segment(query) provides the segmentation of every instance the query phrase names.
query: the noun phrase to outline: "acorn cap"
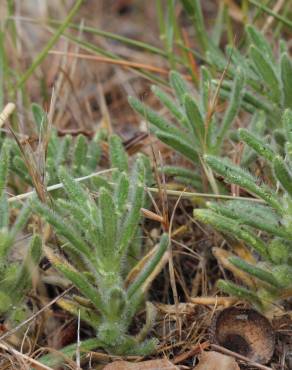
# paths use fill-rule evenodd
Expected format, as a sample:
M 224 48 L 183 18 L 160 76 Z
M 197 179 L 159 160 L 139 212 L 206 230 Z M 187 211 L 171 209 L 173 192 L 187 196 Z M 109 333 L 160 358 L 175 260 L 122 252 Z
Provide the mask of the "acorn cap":
M 210 328 L 211 340 L 212 342 L 220 345 L 230 350 L 238 353 L 248 358 L 252 361 L 264 364 L 270 361 L 273 355 L 275 344 L 275 336 L 274 331 L 268 319 L 253 309 L 249 309 L 230 307 L 218 312 L 214 317 Z

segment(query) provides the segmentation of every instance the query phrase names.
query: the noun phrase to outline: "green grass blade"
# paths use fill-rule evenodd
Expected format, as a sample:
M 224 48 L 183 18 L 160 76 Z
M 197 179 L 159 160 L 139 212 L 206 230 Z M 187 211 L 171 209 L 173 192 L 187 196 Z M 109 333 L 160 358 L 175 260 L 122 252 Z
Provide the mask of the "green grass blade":
M 175 0 L 170 0 L 166 3 L 167 9 L 166 30 L 166 49 L 168 57 L 168 58 L 171 68 L 175 67 L 174 55 L 173 51 L 174 43 L 175 23 L 176 19 L 175 12 Z
M 205 27 L 204 20 L 200 3 L 200 0 L 181 0 L 183 6 L 190 18 L 192 19 L 196 33 L 199 45 L 205 54 L 208 49 L 209 43 L 207 31 Z

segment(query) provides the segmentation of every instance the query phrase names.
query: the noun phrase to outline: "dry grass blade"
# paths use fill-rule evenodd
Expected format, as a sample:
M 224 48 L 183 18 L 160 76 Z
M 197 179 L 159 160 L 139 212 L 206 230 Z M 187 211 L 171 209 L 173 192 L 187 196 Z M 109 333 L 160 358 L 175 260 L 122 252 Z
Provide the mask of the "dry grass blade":
M 244 197 L 238 197 L 226 195 L 217 194 L 213 194 L 193 192 L 186 192 L 186 191 L 182 193 L 181 191 L 166 189 L 166 195 L 171 196 L 185 198 L 191 199 L 200 198 L 218 199 L 227 200 L 241 200 L 250 202 L 261 203 L 265 203 L 265 201 L 261 199 L 256 198 Z M 159 188 L 149 187 L 148 190 L 149 191 L 153 193 L 159 193 Z
M 269 16 L 266 21 L 262 29 L 263 34 L 264 33 L 267 32 L 268 28 L 271 27 L 272 23 L 274 22 L 275 18 L 274 16 Z M 275 13 L 279 13 L 279 12 L 285 3 L 285 0 L 278 0 L 276 4 L 274 6 L 272 10 Z
M 2 343 L 0 343 L 0 349 L 10 353 L 15 356 L 21 358 L 24 363 L 26 362 L 36 370 L 53 370 L 52 368 L 42 364 L 36 360 L 32 358 L 31 358 L 27 355 L 20 352 L 16 350 L 10 346 L 6 344 Z
M 30 192 L 25 193 L 10 197 L 8 200 L 8 202 L 12 202 L 19 201 L 26 199 L 34 195 L 35 193 L 34 191 L 30 191 Z M 103 170 L 95 173 L 90 174 L 86 176 L 74 179 L 78 182 L 84 181 L 93 177 L 96 176 L 110 172 L 114 170 L 114 168 L 110 168 L 110 169 Z M 59 189 L 63 188 L 63 184 L 61 183 L 57 183 L 59 184 L 50 185 L 52 186 L 47 187 L 46 191 L 48 192 Z
M 0 129 L 4 124 L 5 122 L 13 112 L 15 109 L 15 104 L 13 103 L 9 103 L 4 107 L 3 111 L 0 114 Z
M 174 364 L 177 364 L 182 362 L 196 355 L 206 349 L 210 346 L 210 343 L 208 342 L 204 342 L 193 346 L 192 347 L 190 350 L 180 355 L 176 356 L 176 357 L 173 361 Z
M 206 145 L 208 130 L 209 125 L 212 118 L 216 110 L 217 105 L 218 103 L 220 90 L 222 86 L 222 84 L 224 80 L 231 62 L 231 56 L 230 54 L 226 65 L 223 71 L 213 97 L 208 107 L 208 109 L 205 122 L 205 134 L 204 141 L 205 145 Z
M 192 297 L 188 300 L 191 300 L 189 301 L 195 304 L 206 305 L 211 305 L 228 307 L 233 305 L 239 302 L 239 299 L 234 297 L 221 297 L 215 296 L 217 297 L 199 296 L 201 297 Z
M 178 307 L 179 307 L 179 299 L 176 284 L 175 277 L 175 273 L 173 259 L 173 251 L 171 247 L 169 253 L 170 254 L 169 259 L 169 269 L 170 281 L 172 289 L 174 301 L 175 302 L 176 314 L 176 321 L 178 325 L 179 336 L 181 339 L 182 331 L 182 325 Z M 171 216 L 169 228 L 169 233 L 171 237 L 171 235 L 173 223 L 176 210 L 182 197 L 183 191 L 180 196 L 177 200 L 176 202 Z
M 31 147 L 29 143 L 23 142 L 20 141 L 15 133 L 10 126 L 9 129 L 14 138 L 17 143 L 22 155 L 26 165 L 28 171 L 30 175 L 37 194 L 39 198 L 42 202 L 47 203 L 48 199 L 48 195 L 44 183 L 44 167 L 41 172 L 40 169 L 36 162 L 34 154 Z
M 129 273 L 127 276 L 125 283 L 126 287 L 130 285 L 132 281 L 134 281 L 136 277 L 148 262 L 155 254 L 158 248 L 158 245 L 157 245 L 149 251 L 149 253 L 142 258 Z M 153 281 L 158 275 L 162 270 L 164 266 L 168 263 L 169 259 L 169 251 L 166 251 L 160 261 L 150 275 L 148 276 L 143 285 L 142 289 L 145 293 Z
M 83 59 L 92 60 L 98 62 L 113 64 L 119 65 L 128 68 L 142 69 L 154 72 L 165 75 L 168 75 L 169 72 L 170 71 L 159 67 L 153 66 L 147 64 L 129 61 L 122 60 L 118 60 L 102 56 L 98 56 L 86 54 L 77 53 L 69 52 L 64 52 L 55 50 L 51 50 L 49 54 L 64 55 Z M 190 79 L 190 76 L 186 76 L 187 79 Z

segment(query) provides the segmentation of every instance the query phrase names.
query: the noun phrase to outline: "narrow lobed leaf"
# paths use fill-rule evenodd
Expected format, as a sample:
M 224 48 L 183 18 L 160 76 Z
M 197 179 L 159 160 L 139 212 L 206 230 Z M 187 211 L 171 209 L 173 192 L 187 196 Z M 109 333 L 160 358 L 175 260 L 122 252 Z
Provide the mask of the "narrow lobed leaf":
M 238 297 L 240 299 L 246 300 L 255 305 L 261 310 L 263 309 L 263 305 L 260 299 L 255 292 L 253 292 L 244 287 L 241 287 L 229 281 L 222 280 L 220 279 L 217 284 L 218 288 L 228 294 L 232 296 Z
M 184 116 L 181 110 L 177 105 L 177 103 L 173 101 L 171 97 L 166 93 L 156 86 L 152 86 L 151 89 L 155 96 L 159 98 L 159 99 L 168 109 L 172 114 L 180 123 L 184 122 Z
M 116 254 L 117 244 L 117 217 L 116 208 L 112 197 L 110 193 L 105 188 L 101 188 L 99 195 L 99 205 L 101 217 L 103 237 L 105 242 L 103 253 L 109 263 L 113 259 Z
M 102 302 L 101 298 L 97 289 L 88 281 L 83 273 L 76 270 L 65 260 L 60 258 L 48 249 L 46 249 L 46 254 L 48 258 L 54 266 L 58 270 L 77 287 L 82 294 L 89 299 L 94 306 L 99 310 L 103 312 L 106 310 Z
M 129 287 L 127 291 L 127 296 L 128 294 L 129 299 L 139 290 L 145 281 L 149 276 L 155 268 L 161 259 L 165 252 L 169 246 L 169 242 L 170 243 L 168 234 L 164 233 L 161 237 L 160 243 L 158 248 L 155 254 L 144 267 L 140 272 L 136 278 Z
M 199 160 L 198 154 L 195 148 L 178 135 L 173 135 L 173 134 L 160 131 L 156 131 L 156 135 L 160 140 L 180 153 L 192 162 L 196 164 Z
M 132 174 L 131 181 L 131 190 L 130 188 L 128 203 L 129 201 L 129 209 L 126 217 L 119 231 L 118 247 L 117 252 L 117 256 L 120 258 L 124 257 L 134 236 L 135 236 L 140 219 L 140 211 L 144 204 L 145 170 L 143 160 L 139 157 L 135 164 Z
M 281 78 L 283 87 L 284 101 L 284 107 L 292 109 L 292 82 L 291 84 L 292 78 L 292 62 L 287 53 L 284 53 L 281 58 Z
M 292 143 L 292 110 L 290 109 L 286 109 L 283 114 L 282 119 L 282 121 L 286 136 L 288 142 L 291 143 Z
M 220 159 L 214 156 L 208 155 L 204 157 L 206 161 L 211 168 L 224 177 L 227 182 L 231 183 L 236 184 L 257 195 L 264 200 L 274 208 L 279 214 L 283 214 L 283 209 L 281 205 L 275 192 L 263 185 L 259 187 L 256 183 L 256 180 L 251 174 L 239 167 L 234 165 L 228 160 L 224 159 Z
M 11 240 L 14 240 L 19 232 L 23 229 L 26 223 L 27 223 L 31 213 L 31 210 L 28 202 L 22 206 L 20 213 L 19 213 L 17 218 L 12 227 L 10 228 L 9 233 Z
M 179 73 L 175 71 L 171 71 L 169 75 L 170 84 L 175 93 L 177 99 L 180 104 L 183 105 L 183 99 L 184 95 L 188 93 L 188 89 L 187 85 L 185 81 Z
M 273 151 L 269 145 L 268 145 L 262 140 L 257 137 L 252 133 L 248 130 L 241 128 L 238 130 L 240 139 L 246 143 L 248 145 L 255 151 L 260 155 L 264 157 L 269 162 L 273 161 L 274 155 L 275 157 L 275 152 Z
M 204 115 L 208 110 L 209 101 L 211 94 L 212 96 L 211 91 L 212 85 L 211 83 L 212 77 L 208 69 L 204 66 L 202 66 L 201 69 L 200 87 L 201 105 Z
M 292 239 L 292 232 L 290 232 L 283 227 L 281 227 L 281 217 L 274 212 L 272 208 L 266 205 L 251 203 L 245 201 L 233 200 L 219 204 L 211 202 L 213 203 L 207 202 L 208 208 L 209 208 L 233 220 L 239 220 L 240 223 L 254 227 L 254 228 L 262 230 L 277 236 Z
M 252 265 L 237 257 L 230 257 L 229 260 L 232 264 L 248 274 L 253 276 L 260 280 L 269 284 L 273 286 L 273 287 L 280 288 L 281 286 L 274 276 L 270 272 L 256 266 Z
M 9 145 L 8 141 L 4 141 L 4 142 L 1 149 L 0 160 L 0 197 L 2 196 L 4 189 L 5 188 L 8 174 L 9 167 L 9 163 L 10 155 Z
M 125 210 L 129 192 L 129 186 L 130 186 L 128 177 L 126 173 L 122 171 L 119 175 L 114 194 L 114 198 L 116 206 L 117 212 L 121 215 Z
M 208 34 L 204 24 L 204 20 L 201 7 L 200 2 L 199 0 L 181 0 L 182 4 L 185 9 L 187 13 L 193 21 L 200 47 L 205 53 L 208 49 L 208 45 L 209 43 L 208 38 Z
M 84 135 L 78 135 L 78 137 L 77 137 L 74 149 L 73 158 L 73 163 L 75 168 L 79 169 L 83 165 L 86 163 L 87 152 L 88 148 L 88 143 Z
M 128 170 L 128 160 L 127 155 L 122 143 L 121 139 L 116 135 L 111 135 L 109 138 L 109 148 L 111 164 L 113 168 L 117 168 L 119 171 L 123 171 L 127 172 Z
M 44 124 L 47 118 L 46 114 L 43 109 L 39 104 L 33 103 L 32 102 L 31 108 L 31 112 L 32 110 L 33 117 L 37 126 L 38 132 L 39 132 L 41 128 Z
M 205 125 L 203 116 L 196 101 L 188 94 L 186 94 L 183 99 L 184 103 L 184 108 L 192 129 L 192 132 L 198 137 L 201 144 L 202 149 L 203 147 L 205 135 Z
M 273 167 L 275 174 L 276 177 L 281 184 L 284 189 L 289 193 L 290 197 L 292 197 L 292 176 L 288 168 L 281 156 L 276 156 L 273 160 Z
M 33 209 L 39 214 L 50 224 L 55 227 L 57 233 L 64 237 L 71 243 L 73 248 L 79 255 L 83 255 L 85 257 L 89 260 L 93 260 L 94 262 L 94 257 L 92 252 L 82 237 L 76 233 L 76 231 L 68 224 L 59 215 L 54 212 L 47 206 L 38 201 L 39 200 L 34 199 L 31 203 Z
M 216 140 L 217 146 L 221 146 L 225 137 L 227 132 L 232 124 L 239 110 L 244 93 L 245 76 L 244 72 L 241 68 L 237 68 L 236 74 L 231 92 L 230 101 L 227 109 L 224 115 L 221 126 L 219 130 L 218 135 Z
M 255 46 L 251 46 L 250 51 L 250 55 L 253 62 L 257 71 L 264 81 L 268 88 L 268 94 L 270 95 L 274 102 L 280 104 L 282 99 L 281 100 L 282 93 L 281 82 L 278 77 L 271 63 L 263 53 Z
M 250 40 L 250 43 L 257 46 L 266 56 L 266 58 L 274 62 L 274 58 L 272 49 L 269 42 L 267 40 L 263 34 L 259 31 L 252 25 L 246 25 L 246 30 Z
M 128 98 L 129 103 L 133 109 L 139 113 L 143 117 L 150 122 L 151 126 L 152 125 L 164 134 L 170 134 L 176 137 L 178 137 L 192 145 L 192 139 L 182 130 L 177 128 L 172 124 L 168 121 L 163 118 L 151 109 L 145 105 L 140 102 L 139 100 L 132 97 Z
M 229 218 L 218 214 L 210 210 L 200 209 L 194 209 L 194 216 L 199 220 L 204 223 L 209 224 L 217 229 L 222 232 L 227 233 L 239 239 L 244 241 L 257 251 L 263 258 L 268 258 L 268 255 L 265 244 L 255 235 L 240 225 L 240 223 Z
M 59 170 L 59 178 L 63 185 L 66 192 L 71 200 L 78 204 L 82 207 L 86 207 L 88 203 L 89 198 L 87 193 L 82 187 L 82 185 L 77 182 L 68 174 L 67 170 L 63 167 L 62 166 Z
M 3 229 L 8 229 L 9 225 L 9 207 L 7 199 L 7 195 L 4 193 L 3 193 L 0 199 L 0 230 Z

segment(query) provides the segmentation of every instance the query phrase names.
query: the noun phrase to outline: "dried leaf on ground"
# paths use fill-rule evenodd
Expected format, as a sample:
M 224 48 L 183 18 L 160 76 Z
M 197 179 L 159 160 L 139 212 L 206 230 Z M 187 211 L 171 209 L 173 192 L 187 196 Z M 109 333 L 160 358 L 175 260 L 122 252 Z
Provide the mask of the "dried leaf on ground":
M 158 360 L 141 361 L 143 362 L 134 363 L 126 361 L 116 361 L 105 366 L 103 370 L 178 370 L 179 368 L 166 359 L 156 359 Z M 233 367 L 229 369 L 233 370 Z
M 207 352 L 203 352 L 200 358 L 200 362 L 199 363 L 194 369 L 195 370 L 219 370 L 217 369 L 224 370 L 240 370 L 240 369 L 234 358 L 214 351 L 211 351 Z

